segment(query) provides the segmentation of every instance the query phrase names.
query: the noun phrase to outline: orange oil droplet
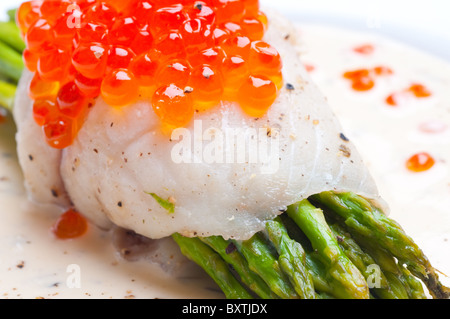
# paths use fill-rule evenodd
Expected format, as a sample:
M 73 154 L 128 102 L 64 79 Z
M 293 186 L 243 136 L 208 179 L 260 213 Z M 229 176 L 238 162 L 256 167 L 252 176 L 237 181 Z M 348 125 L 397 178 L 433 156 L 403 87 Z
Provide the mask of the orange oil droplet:
M 435 161 L 431 155 L 425 152 L 421 152 L 414 155 L 407 160 L 406 165 L 407 169 L 413 172 L 422 172 L 426 171 L 430 169 L 434 166 L 435 162 Z
M 354 52 L 365 55 L 369 55 L 373 53 L 375 51 L 375 47 L 371 44 L 363 44 L 365 45 L 358 46 L 353 49 Z

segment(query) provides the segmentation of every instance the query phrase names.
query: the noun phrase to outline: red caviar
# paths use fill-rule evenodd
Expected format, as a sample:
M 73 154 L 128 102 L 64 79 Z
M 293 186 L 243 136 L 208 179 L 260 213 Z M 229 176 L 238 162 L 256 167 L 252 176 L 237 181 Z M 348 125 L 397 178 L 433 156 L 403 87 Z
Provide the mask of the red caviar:
M 106 103 L 112 106 L 123 106 L 127 104 L 132 103 L 137 99 L 139 92 L 138 83 L 136 79 L 133 74 L 129 70 L 125 69 L 117 69 L 111 73 L 106 76 L 103 80 L 101 88 L 101 92 L 102 96 Z
M 190 87 L 195 87 L 192 93 L 192 97 L 196 102 L 195 107 L 197 111 L 205 110 L 217 104 L 221 100 L 222 96 L 224 90 L 221 76 L 217 70 L 212 67 L 208 65 L 201 65 L 193 70 L 190 83 Z
M 51 230 L 55 236 L 59 239 L 72 239 L 80 237 L 86 233 L 88 229 L 88 223 L 85 217 L 73 209 L 69 209 L 61 215 L 52 227 Z
M 409 87 L 401 91 L 393 93 L 388 96 L 385 101 L 388 105 L 393 106 L 398 106 L 399 102 L 397 101 L 403 96 L 412 96 L 419 99 L 426 98 L 430 97 L 432 94 L 429 90 L 428 88 L 421 84 L 415 83 Z
M 368 91 L 372 89 L 375 85 L 376 77 L 379 76 L 391 75 L 393 72 L 390 68 L 383 66 L 378 66 L 371 69 L 359 69 L 348 71 L 343 74 L 343 77 L 351 81 L 352 83 L 352 88 L 356 91 Z
M 29 95 L 34 101 L 33 115 L 37 123 L 42 126 L 48 142 L 53 147 L 64 148 L 73 142 L 93 99 L 100 96 L 111 106 L 119 107 L 131 104 L 139 98 L 151 100 L 155 114 L 160 118 L 163 126 L 174 127 L 188 125 L 195 113 L 211 108 L 223 99 L 237 102 L 248 115 L 261 117 L 275 100 L 283 83 L 281 58 L 276 49 L 262 40 L 268 25 L 267 17 L 261 12 L 258 0 L 134 0 L 130 1 L 108 0 L 32 0 L 22 4 L 17 13 L 17 21 L 27 45 L 23 58 L 26 66 L 32 72 L 36 72 L 29 88 Z
M 77 129 L 75 121 L 53 109 L 49 111 L 48 115 L 44 117 L 43 130 L 48 144 L 54 148 L 63 149 L 72 144 L 76 134 L 76 129 Z
M 193 116 L 194 110 L 190 92 L 186 92 L 182 89 L 173 84 L 170 84 L 159 88 L 155 93 L 152 99 L 152 105 L 155 112 L 163 121 L 169 125 L 176 126 L 182 126 L 187 124 Z
M 269 78 L 262 76 L 249 76 L 240 89 L 238 93 L 239 99 L 242 105 L 243 110 L 249 115 L 255 117 L 259 117 L 265 114 L 276 98 L 276 93 L 277 89 L 275 85 Z
M 435 162 L 434 158 L 429 154 L 425 152 L 421 152 L 421 153 L 416 154 L 411 157 L 407 160 L 406 165 L 407 169 L 408 169 L 413 172 L 422 172 L 426 171 L 430 169 L 434 166 Z

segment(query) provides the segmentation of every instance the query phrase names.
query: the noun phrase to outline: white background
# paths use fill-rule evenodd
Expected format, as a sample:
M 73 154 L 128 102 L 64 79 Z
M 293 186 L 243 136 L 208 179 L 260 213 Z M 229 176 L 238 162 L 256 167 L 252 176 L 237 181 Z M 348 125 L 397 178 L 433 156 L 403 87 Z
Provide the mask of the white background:
M 264 6 L 274 8 L 283 13 L 289 18 L 298 22 L 330 24 L 361 30 L 367 30 L 389 36 L 435 54 L 450 61 L 450 1 L 442 0 L 347 0 L 260 0 Z M 22 0 L 0 0 L 0 17 L 5 18 L 4 12 L 8 9 L 19 5 Z

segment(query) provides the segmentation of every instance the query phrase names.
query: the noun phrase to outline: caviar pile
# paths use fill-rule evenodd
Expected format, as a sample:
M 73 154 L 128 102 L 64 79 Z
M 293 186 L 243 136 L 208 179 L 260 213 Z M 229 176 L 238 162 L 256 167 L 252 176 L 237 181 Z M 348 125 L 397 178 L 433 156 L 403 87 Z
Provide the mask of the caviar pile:
M 28 90 L 34 102 L 33 112 L 36 122 L 43 127 L 48 144 L 56 148 L 64 148 L 72 143 L 94 99 L 100 96 L 112 107 L 122 107 L 133 103 L 140 97 L 149 99 L 155 112 L 166 127 L 178 127 L 187 125 L 196 112 L 208 110 L 222 100 L 237 101 L 248 116 L 259 117 L 266 113 L 282 85 L 281 58 L 276 49 L 262 40 L 267 26 L 267 17 L 259 10 L 259 0 L 134 0 L 130 1 L 116 0 L 36 0 L 23 3 L 17 12 L 17 20 L 27 46 L 24 52 L 24 61 L 27 68 L 35 73 Z

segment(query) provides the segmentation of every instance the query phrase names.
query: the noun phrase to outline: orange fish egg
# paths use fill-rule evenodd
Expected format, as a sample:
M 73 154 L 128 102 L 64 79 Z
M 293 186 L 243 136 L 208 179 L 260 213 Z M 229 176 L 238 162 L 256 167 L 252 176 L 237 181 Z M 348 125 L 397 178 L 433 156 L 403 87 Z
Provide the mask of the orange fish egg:
M 58 149 L 63 149 L 71 145 L 76 135 L 77 126 L 74 120 L 68 117 L 61 114 L 51 112 L 45 122 L 43 126 L 43 130 L 45 135 L 46 141 L 51 147 Z
M 101 89 L 101 94 L 105 102 L 110 105 L 118 107 L 127 105 L 134 102 L 138 97 L 139 93 L 139 89 L 138 82 L 132 72 L 126 69 L 117 69 L 106 75 L 102 82 Z
M 60 112 L 66 116 L 73 119 L 78 117 L 84 110 L 86 106 L 85 101 L 86 97 L 82 93 L 74 81 L 68 83 L 61 87 L 56 98 L 57 106 Z
M 407 160 L 406 165 L 407 169 L 413 172 L 422 172 L 426 171 L 430 169 L 434 166 L 435 162 L 434 158 L 429 154 L 425 152 L 421 152 L 414 155 Z
M 38 75 L 40 74 L 35 73 L 29 85 L 28 92 L 30 99 L 36 100 L 48 97 L 56 96 L 60 86 L 59 82 L 55 81 L 45 81 Z
M 44 98 L 46 99 L 36 99 L 33 104 L 33 117 L 37 125 L 42 126 L 57 112 L 56 103 L 53 99 L 49 98 Z
M 96 79 L 92 79 L 84 77 L 82 74 L 78 73 L 75 78 L 74 82 L 83 96 L 87 98 L 95 98 L 99 96 L 101 91 L 101 87 L 102 79 L 100 78 Z
M 75 68 L 79 73 L 88 78 L 98 78 L 103 76 L 106 70 L 107 65 L 108 53 L 108 48 L 106 45 L 99 43 L 91 43 L 89 44 L 83 44 L 78 47 L 73 53 L 72 58 L 72 63 Z
M 158 86 L 173 84 L 177 85 L 179 87 L 184 87 L 188 82 L 190 78 L 191 74 L 191 68 L 187 61 L 182 59 L 175 59 L 168 62 L 162 65 L 156 77 L 156 82 Z
M 141 86 L 146 86 L 146 87 L 154 85 L 156 82 L 156 75 L 161 66 L 161 53 L 156 50 L 151 50 L 141 54 L 133 59 L 130 64 L 130 69 L 133 73 Z
M 156 90 L 152 99 L 152 106 L 156 114 L 162 121 L 165 124 L 176 127 L 181 127 L 190 122 L 194 114 L 193 102 L 189 92 L 187 92 L 173 84 L 163 86 Z
M 40 56 L 37 65 L 37 71 L 39 75 L 42 80 L 50 82 L 55 81 L 59 81 L 67 77 L 69 70 L 70 65 L 67 64 L 66 61 L 70 60 L 70 53 L 66 51 L 61 49 L 56 48 L 54 49 L 48 50 Z
M 217 70 L 212 67 L 208 65 L 202 65 L 195 68 L 192 73 L 189 84 L 190 87 L 194 88 L 191 94 L 192 98 L 195 102 L 195 109 L 198 111 L 202 111 L 206 110 L 215 105 L 222 99 L 222 95 L 224 90 L 223 85 L 222 75 Z
M 260 117 L 264 115 L 275 100 L 277 96 L 277 89 L 275 84 L 268 78 L 264 76 L 256 76 L 250 75 L 244 83 L 239 90 L 238 95 L 238 100 L 244 112 L 253 117 Z
M 73 209 L 69 209 L 62 214 L 51 228 L 52 233 L 59 239 L 72 239 L 77 238 L 83 235 L 87 232 L 88 228 L 88 223 L 86 218 L 79 213 Z
M 229 56 L 224 59 L 222 68 L 224 85 L 224 93 L 226 97 L 230 99 L 234 99 L 236 94 L 239 89 L 247 79 L 249 75 L 250 70 L 248 64 L 246 60 L 239 56 Z

